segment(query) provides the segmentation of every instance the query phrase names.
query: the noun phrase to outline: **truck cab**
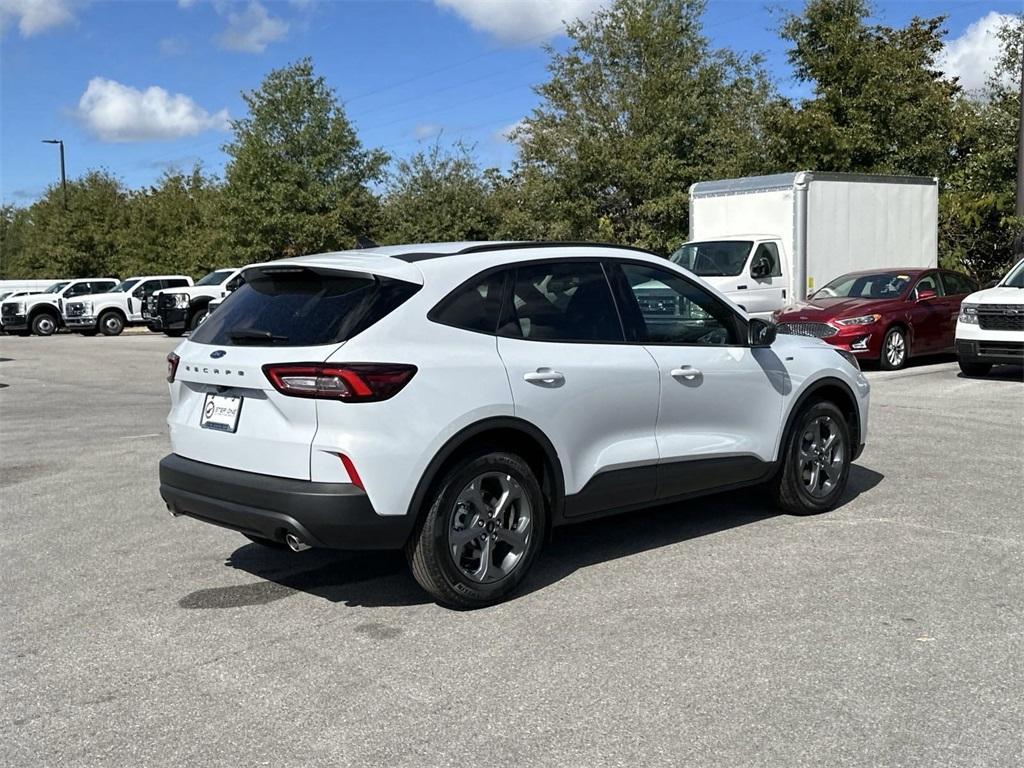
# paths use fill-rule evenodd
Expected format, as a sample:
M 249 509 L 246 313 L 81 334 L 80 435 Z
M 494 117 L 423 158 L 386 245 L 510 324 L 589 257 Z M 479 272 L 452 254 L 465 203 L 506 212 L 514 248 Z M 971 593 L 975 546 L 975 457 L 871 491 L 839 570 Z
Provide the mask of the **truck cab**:
M 163 275 L 159 276 L 137 276 L 129 278 L 107 292 L 87 296 L 64 303 L 63 319 L 68 329 L 88 335 L 93 335 L 99 332 L 109 336 L 119 335 L 126 326 L 148 323 L 148 303 L 150 296 L 162 289 L 192 285 L 192 278 L 184 275 Z
M 150 296 L 148 308 L 149 313 L 148 327 L 153 331 L 162 331 L 168 336 L 177 337 L 188 331 L 194 330 L 205 320 L 211 302 L 219 302 L 245 282 L 241 272 L 248 267 L 239 268 L 222 268 L 209 273 L 191 286 L 163 289 Z
M 781 238 L 761 233 L 687 242 L 671 255 L 670 260 L 702 278 L 726 295 L 747 312 L 748 316 L 769 320 L 773 312 L 783 307 L 788 302 L 790 278 L 787 255 Z
M 118 280 L 111 278 L 84 278 L 55 282 L 44 291 L 6 300 L 0 308 L 5 331 L 25 335 L 33 334 L 48 337 L 64 326 L 62 315 L 65 302 L 80 296 L 108 291 L 117 285 Z

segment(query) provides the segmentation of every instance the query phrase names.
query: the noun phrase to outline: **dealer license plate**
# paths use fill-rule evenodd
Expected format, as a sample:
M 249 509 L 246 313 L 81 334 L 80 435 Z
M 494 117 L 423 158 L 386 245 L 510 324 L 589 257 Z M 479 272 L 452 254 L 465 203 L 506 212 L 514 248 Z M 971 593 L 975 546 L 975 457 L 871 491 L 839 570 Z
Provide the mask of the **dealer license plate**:
M 236 431 L 243 398 L 217 395 L 208 392 L 206 396 L 200 422 L 201 427 L 234 433 Z

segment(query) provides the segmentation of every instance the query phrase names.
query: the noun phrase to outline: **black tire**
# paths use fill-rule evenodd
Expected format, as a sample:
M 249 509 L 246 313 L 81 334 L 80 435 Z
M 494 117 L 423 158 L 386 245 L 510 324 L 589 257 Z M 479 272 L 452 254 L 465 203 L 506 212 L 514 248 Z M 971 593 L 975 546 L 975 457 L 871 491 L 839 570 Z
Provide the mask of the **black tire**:
M 208 311 L 205 307 L 197 311 L 191 318 L 189 324 L 189 328 L 190 332 L 194 332 L 204 321 L 208 315 Z
M 269 549 L 290 551 L 285 543 L 260 537 L 242 534 L 251 542 Z
M 441 605 L 460 610 L 480 608 L 500 602 L 518 586 L 532 565 L 541 549 L 546 528 L 547 512 L 539 484 L 528 464 L 517 455 L 501 452 L 468 455 L 446 473 L 435 486 L 425 502 L 426 507 L 406 547 L 406 555 L 415 580 Z M 495 527 L 493 520 L 481 528 L 478 537 L 484 539 L 483 543 L 469 541 L 462 545 L 462 554 L 479 545 L 479 570 L 485 571 L 481 580 L 472 579 L 465 571 L 465 560 L 457 561 L 448 534 L 475 530 L 469 516 L 480 517 L 459 501 L 468 489 L 482 479 L 486 482 L 493 478 L 500 482 L 512 483 L 520 503 L 510 514 L 520 516 L 516 526 L 524 525 L 525 544 L 519 554 L 503 540 L 494 541 L 503 532 L 524 536 L 520 530 Z M 494 568 L 494 580 L 485 582 L 496 559 L 500 561 Z M 513 563 L 506 574 L 502 569 L 512 556 Z M 480 499 L 493 499 L 486 489 Z M 453 528 L 460 519 L 463 526 L 459 532 Z M 484 551 L 490 553 L 485 567 L 483 555 Z M 525 507 L 527 523 L 523 523 L 522 511 Z
M 83 336 L 89 337 L 93 337 L 97 335 L 98 331 L 95 329 L 91 329 L 87 330 L 84 330 L 76 332 Z
M 166 329 L 162 332 L 168 337 L 176 338 L 182 336 L 185 330 L 182 329 Z
M 967 376 L 986 376 L 991 370 L 993 364 L 969 362 L 958 358 L 958 365 L 963 374 Z
M 906 366 L 909 359 L 909 341 L 906 330 L 901 327 L 895 326 L 888 330 L 883 341 L 882 348 L 879 360 L 882 370 L 899 370 Z
M 851 444 L 849 428 L 843 414 L 833 403 L 826 401 L 815 401 L 804 407 L 794 421 L 784 445 L 781 468 L 772 482 L 771 487 L 776 505 L 790 514 L 805 515 L 822 513 L 835 507 L 843 495 L 848 481 L 853 448 Z M 807 461 L 807 455 L 820 456 L 815 450 L 808 451 L 806 437 L 820 419 L 826 419 L 835 431 L 837 443 L 842 452 L 837 475 L 833 480 L 826 470 L 819 466 L 816 474 L 812 474 L 814 461 Z M 816 483 L 822 472 L 826 472 L 826 478 L 821 485 L 831 482 L 831 488 L 821 488 L 815 493 L 808 488 L 812 478 Z M 834 468 L 835 452 L 824 460 Z
M 109 310 L 101 314 L 98 320 L 98 327 L 100 332 L 106 336 L 116 336 L 120 335 L 124 328 L 125 324 L 124 318 L 116 311 Z
M 52 315 L 46 312 L 41 312 L 32 319 L 31 326 L 31 332 L 36 335 L 41 336 L 52 336 L 60 326 L 59 320 Z

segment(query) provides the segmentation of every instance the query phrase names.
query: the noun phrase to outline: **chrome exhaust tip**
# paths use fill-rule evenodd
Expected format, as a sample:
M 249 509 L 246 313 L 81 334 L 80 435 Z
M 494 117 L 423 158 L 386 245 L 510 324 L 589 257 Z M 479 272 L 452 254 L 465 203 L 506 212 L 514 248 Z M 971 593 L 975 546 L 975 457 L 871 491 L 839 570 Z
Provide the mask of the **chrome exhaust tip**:
M 285 544 L 294 552 L 299 552 L 310 549 L 310 546 L 297 537 L 295 534 L 287 533 L 285 537 Z

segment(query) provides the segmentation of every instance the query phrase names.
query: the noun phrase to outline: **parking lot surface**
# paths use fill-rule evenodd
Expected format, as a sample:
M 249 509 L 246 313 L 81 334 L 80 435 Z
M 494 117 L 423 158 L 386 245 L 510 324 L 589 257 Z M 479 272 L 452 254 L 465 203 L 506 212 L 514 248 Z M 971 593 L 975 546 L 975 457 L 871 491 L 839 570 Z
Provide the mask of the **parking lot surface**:
M 743 491 L 559 530 L 516 599 L 471 614 L 445 610 L 426 600 L 397 553 L 267 552 L 231 531 L 169 516 L 158 495 L 157 462 L 168 450 L 164 356 L 177 342 L 153 335 L 87 338 L 0 338 L 0 602 L 0 764 L 7 766 L 768 766 L 1010 766 L 1024 763 L 1024 392 L 1019 367 L 982 379 L 963 379 L 954 363 L 924 364 L 899 373 L 874 373 L 870 438 L 840 509 L 805 519 L 777 514 L 759 491 Z

